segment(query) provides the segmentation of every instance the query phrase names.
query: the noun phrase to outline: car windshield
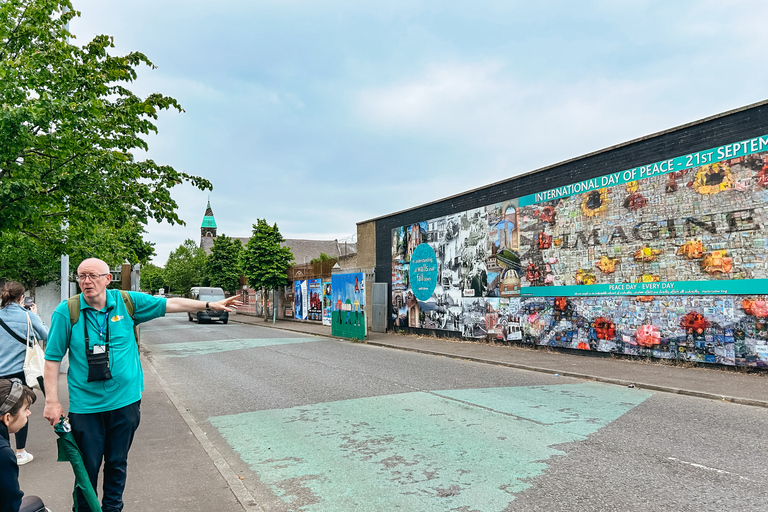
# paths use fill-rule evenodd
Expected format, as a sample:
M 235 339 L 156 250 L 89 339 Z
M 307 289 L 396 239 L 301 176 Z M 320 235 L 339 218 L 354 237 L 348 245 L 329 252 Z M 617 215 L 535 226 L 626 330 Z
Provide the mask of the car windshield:
M 225 299 L 224 295 L 216 295 L 204 294 L 200 294 L 199 296 L 199 300 L 209 302 L 215 302 Z

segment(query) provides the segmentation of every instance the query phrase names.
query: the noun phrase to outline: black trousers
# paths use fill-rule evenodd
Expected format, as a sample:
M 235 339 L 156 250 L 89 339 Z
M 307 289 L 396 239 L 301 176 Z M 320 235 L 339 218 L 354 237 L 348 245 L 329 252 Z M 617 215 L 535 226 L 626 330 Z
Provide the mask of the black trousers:
M 22 499 L 21 505 L 18 512 L 42 512 L 46 510 L 44 504 L 40 498 L 36 496 L 24 496 Z
M 140 423 L 140 401 L 109 412 L 84 414 L 68 413 L 73 434 L 83 456 L 83 460 L 94 490 L 96 490 L 98 476 L 102 463 L 104 463 L 102 508 L 103 512 L 120 512 L 123 508 L 122 497 L 126 482 L 128 453 L 134 438 L 134 434 Z M 91 511 L 79 489 L 76 493 L 78 512 Z

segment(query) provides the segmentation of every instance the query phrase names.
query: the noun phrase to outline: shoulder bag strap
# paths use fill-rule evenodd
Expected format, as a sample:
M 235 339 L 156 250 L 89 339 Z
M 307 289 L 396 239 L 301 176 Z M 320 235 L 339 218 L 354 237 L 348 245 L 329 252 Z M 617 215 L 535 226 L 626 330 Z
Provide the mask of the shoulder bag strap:
M 4 328 L 10 335 L 18 341 L 25 344 L 26 346 L 26 340 L 12 330 L 10 328 L 1 318 L 0 321 L 0 326 Z
M 35 330 L 30 317 L 29 312 L 27 312 L 27 338 L 26 343 L 28 348 L 30 347 L 34 347 L 34 345 L 39 343 Z

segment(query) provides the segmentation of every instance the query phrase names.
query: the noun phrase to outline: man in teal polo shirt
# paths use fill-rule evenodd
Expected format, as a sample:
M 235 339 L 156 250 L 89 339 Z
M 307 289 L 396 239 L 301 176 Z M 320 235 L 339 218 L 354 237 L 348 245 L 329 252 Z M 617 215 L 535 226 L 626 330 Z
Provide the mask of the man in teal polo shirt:
M 208 309 L 229 311 L 241 304 L 235 296 L 216 302 L 207 302 L 181 298 L 168 299 L 130 292 L 134 308 L 134 320 L 129 314 L 119 290 L 106 290 L 112 278 L 107 263 L 91 257 L 78 266 L 78 281 L 82 292 L 80 296 L 80 314 L 76 323 L 72 325 L 67 301 L 62 302 L 53 313 L 46 349 L 44 377 L 47 395 L 44 416 L 53 425 L 65 414 L 58 398 L 58 376 L 62 359 L 69 350 L 68 388 L 69 392 L 69 418 L 73 433 L 83 454 L 83 459 L 94 489 L 97 485 L 99 469 L 104 464 L 102 508 L 104 512 L 117 512 L 123 509 L 122 496 L 126 480 L 127 456 L 140 419 L 140 402 L 144 385 L 142 368 L 133 328 L 137 324 L 175 312 L 194 312 Z M 79 489 L 76 494 L 79 511 L 90 511 Z

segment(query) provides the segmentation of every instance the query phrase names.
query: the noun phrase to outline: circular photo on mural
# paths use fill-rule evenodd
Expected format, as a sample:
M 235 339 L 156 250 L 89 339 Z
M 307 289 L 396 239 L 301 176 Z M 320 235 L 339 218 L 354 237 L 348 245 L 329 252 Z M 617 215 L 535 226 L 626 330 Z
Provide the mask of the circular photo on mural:
M 431 297 L 437 285 L 438 268 L 437 257 L 432 247 L 427 244 L 421 244 L 416 247 L 411 256 L 409 270 L 409 275 L 410 283 L 414 296 L 420 301 L 426 301 Z

